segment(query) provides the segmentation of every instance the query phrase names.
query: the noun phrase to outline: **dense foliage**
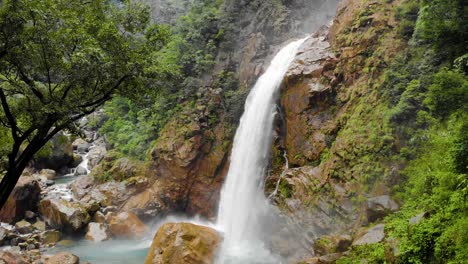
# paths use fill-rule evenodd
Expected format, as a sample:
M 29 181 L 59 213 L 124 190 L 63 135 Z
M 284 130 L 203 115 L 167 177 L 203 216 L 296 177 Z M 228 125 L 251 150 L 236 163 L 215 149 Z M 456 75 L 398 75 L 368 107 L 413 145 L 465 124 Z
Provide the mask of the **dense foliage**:
M 379 244 L 354 247 L 349 256 L 342 258 L 338 263 L 417 263 L 465 263 L 468 258 L 468 200 L 468 145 L 467 136 L 468 122 L 467 105 L 468 97 L 467 46 L 467 22 L 465 1 L 438 0 L 434 1 L 423 1 L 407 0 L 396 11 L 400 24 L 399 32 L 403 38 L 409 39 L 408 47 L 403 56 L 396 59 L 386 72 L 386 79 L 383 90 L 391 105 L 390 118 L 396 136 L 399 140 L 399 151 L 392 156 L 393 160 L 407 166 L 402 172 L 401 185 L 394 187 L 395 194 L 404 204 L 402 210 L 385 218 L 387 238 Z
M 8 198 L 8 192 L 32 157 L 36 153 L 56 134 L 62 130 L 76 131 L 75 121 L 93 112 L 116 94 L 136 95 L 141 94 L 151 94 L 160 87 L 160 80 L 164 79 L 170 70 L 159 66 L 155 61 L 155 53 L 163 47 L 167 41 L 168 35 L 163 27 L 157 25 L 149 26 L 149 13 L 144 6 L 127 3 L 118 4 L 104 0 L 90 2 L 46 0 L 47 1 L 2 1 L 0 8 L 0 96 L 2 108 L 0 115 L 0 131 L 2 147 L 2 160 L 8 158 L 5 177 L 2 181 L 1 192 L 1 200 Z

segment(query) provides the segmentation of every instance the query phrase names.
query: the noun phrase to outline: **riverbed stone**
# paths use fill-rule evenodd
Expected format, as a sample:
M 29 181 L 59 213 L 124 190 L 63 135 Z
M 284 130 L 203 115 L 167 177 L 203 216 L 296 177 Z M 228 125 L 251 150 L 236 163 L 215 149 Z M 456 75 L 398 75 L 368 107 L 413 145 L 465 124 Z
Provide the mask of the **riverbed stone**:
M 209 264 L 213 263 L 215 253 L 220 241 L 220 236 L 214 229 L 189 223 L 166 223 L 160 227 L 154 238 L 145 261 L 145 264 L 158 264 L 162 263 L 181 264 Z
M 11 251 L 0 251 L 0 263 L 3 264 L 28 264 L 21 255 L 15 252 Z
M 0 211 L 0 222 L 12 223 L 25 217 L 25 212 L 29 210 L 34 211 L 40 196 L 41 189 L 38 183 L 34 178 L 30 177 L 20 177 L 14 189 L 10 195 L 7 201 Z
M 65 252 L 60 252 L 58 253 L 46 260 L 45 264 L 79 264 L 79 257 L 71 253 Z
M 64 230 L 77 231 L 84 227 L 90 220 L 91 218 L 86 209 L 78 202 L 54 199 L 45 199 L 40 201 L 39 207 L 39 211 L 48 225 L 54 228 Z
M 31 233 L 33 229 L 32 225 L 28 222 L 24 220 L 17 222 L 15 225 L 16 230 L 20 233 L 23 234 Z
M 42 169 L 39 173 L 39 175 L 45 177 L 47 179 L 51 180 L 55 179 L 55 178 L 57 175 L 56 171 L 51 169 Z
M 41 236 L 42 243 L 46 245 L 49 244 L 54 244 L 60 241 L 62 235 L 60 231 L 54 230 L 47 230 L 42 233 Z
M 123 212 L 113 215 L 110 219 L 109 228 L 112 234 L 117 237 L 127 238 L 131 238 L 140 237 L 146 233 L 147 229 L 146 225 L 133 213 L 131 212 Z
M 46 230 L 46 226 L 45 222 L 44 222 L 40 220 L 37 221 L 32 225 L 34 229 L 42 231 L 45 231 Z
M 84 239 L 97 242 L 108 240 L 110 239 L 110 235 L 108 227 L 104 224 L 100 223 L 95 223 L 93 222 L 88 224 L 87 228 L 87 232 Z

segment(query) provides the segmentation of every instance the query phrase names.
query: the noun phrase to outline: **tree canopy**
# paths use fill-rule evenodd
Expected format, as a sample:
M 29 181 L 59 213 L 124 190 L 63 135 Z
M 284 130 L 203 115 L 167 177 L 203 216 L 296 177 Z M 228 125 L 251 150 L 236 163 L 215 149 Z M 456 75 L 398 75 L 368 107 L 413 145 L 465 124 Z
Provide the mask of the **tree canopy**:
M 170 38 L 170 30 L 162 25 L 149 25 L 149 10 L 143 6 L 127 2 L 121 3 L 105 0 L 82 1 L 46 0 L 8 0 L 0 2 L 0 138 L 2 142 L 1 153 L 6 172 L 0 185 L 0 207 L 4 203 L 22 172 L 35 153 L 56 134 L 64 129 L 76 132 L 75 121 L 94 111 L 117 94 L 136 96 L 144 96 L 158 88 L 158 80 L 170 74 L 169 69 L 158 67 L 156 51 L 162 48 Z

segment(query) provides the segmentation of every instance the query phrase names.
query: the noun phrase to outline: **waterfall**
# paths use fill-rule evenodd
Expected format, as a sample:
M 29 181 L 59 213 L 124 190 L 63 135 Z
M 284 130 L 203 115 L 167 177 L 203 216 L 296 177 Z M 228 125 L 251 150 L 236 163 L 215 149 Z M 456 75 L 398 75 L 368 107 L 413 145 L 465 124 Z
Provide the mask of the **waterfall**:
M 223 234 L 224 239 L 217 261 L 219 263 L 276 263 L 280 262 L 265 247 L 263 237 L 266 233 L 267 222 L 272 210 L 263 190 L 263 179 L 268 162 L 272 139 L 274 113 L 275 115 L 275 103 L 280 85 L 289 66 L 293 60 L 300 46 L 306 39 L 300 39 L 289 44 L 279 51 L 272 61 L 266 72 L 260 77 L 248 96 L 245 106 L 244 112 L 235 136 L 231 157 L 231 162 L 228 174 L 222 189 L 218 215 L 217 225 Z

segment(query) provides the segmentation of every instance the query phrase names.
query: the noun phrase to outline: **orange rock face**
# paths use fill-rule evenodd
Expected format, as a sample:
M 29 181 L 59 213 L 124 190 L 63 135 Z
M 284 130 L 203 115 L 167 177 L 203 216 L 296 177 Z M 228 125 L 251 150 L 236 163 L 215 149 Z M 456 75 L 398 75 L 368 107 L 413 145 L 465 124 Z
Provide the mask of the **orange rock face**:
M 160 228 L 155 236 L 152 244 L 144 264 L 212 264 L 215 253 L 220 241 L 220 237 L 216 231 L 208 227 L 195 225 L 188 223 L 167 223 L 160 227 Z
M 147 230 L 146 226 L 134 213 L 130 212 L 122 212 L 110 218 L 109 227 L 110 231 L 115 237 L 130 238 L 141 237 Z
M 37 206 L 37 204 L 41 190 L 39 184 L 31 177 L 21 177 L 15 187 L 13 191 L 9 197 L 6 203 L 0 211 L 0 221 L 10 223 L 23 218 L 26 211 L 31 210 Z

